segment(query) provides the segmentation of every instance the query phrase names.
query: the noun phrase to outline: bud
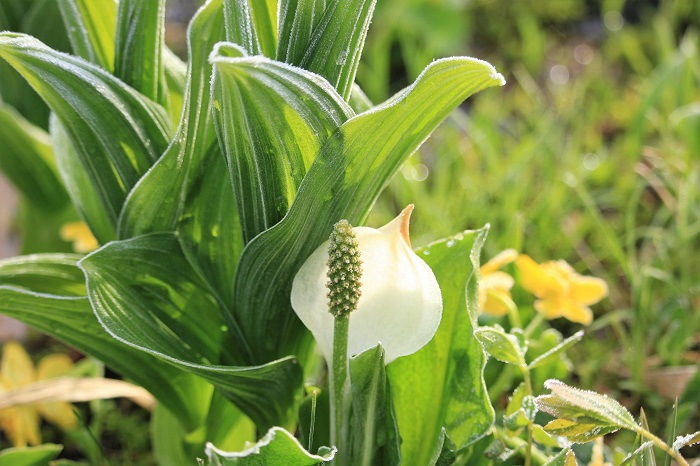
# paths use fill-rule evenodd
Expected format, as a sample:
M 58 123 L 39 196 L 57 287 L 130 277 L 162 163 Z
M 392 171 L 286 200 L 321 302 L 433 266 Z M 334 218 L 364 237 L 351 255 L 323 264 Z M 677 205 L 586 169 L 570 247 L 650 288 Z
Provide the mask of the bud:
M 292 307 L 313 335 L 329 366 L 332 359 L 334 315 L 349 315 L 348 354 L 355 355 L 381 343 L 385 351 L 385 360 L 387 364 L 398 357 L 414 353 L 430 341 L 437 330 L 442 312 L 442 300 L 438 283 L 430 267 L 412 251 L 408 234 L 409 219 L 414 206 L 410 205 L 395 219 L 380 229 L 361 227 L 351 228 L 357 241 L 357 248 L 348 243 L 349 235 L 336 233 L 339 229 L 351 226 L 341 220 L 334 230 L 336 246 L 331 246 L 331 240 L 318 247 L 301 267 L 293 282 L 291 297 Z M 338 290 L 347 286 L 353 293 L 341 293 L 342 299 L 336 297 L 334 278 L 338 278 Z M 361 256 L 361 270 L 353 269 L 356 279 L 350 277 L 350 273 L 341 271 L 343 265 L 360 267 Z M 336 271 L 332 270 L 338 259 L 341 263 Z M 329 259 L 329 248 L 340 253 L 333 252 Z M 351 249 L 359 253 L 352 256 Z M 340 280 L 344 272 L 346 281 Z

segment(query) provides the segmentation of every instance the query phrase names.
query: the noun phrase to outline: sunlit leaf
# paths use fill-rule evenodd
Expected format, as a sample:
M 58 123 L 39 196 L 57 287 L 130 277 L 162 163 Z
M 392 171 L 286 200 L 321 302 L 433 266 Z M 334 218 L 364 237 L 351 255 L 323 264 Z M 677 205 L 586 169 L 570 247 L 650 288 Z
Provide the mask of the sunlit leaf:
M 63 449 L 63 445 L 51 444 L 43 444 L 35 447 L 9 448 L 0 451 L 0 466 L 41 466 L 47 464 L 57 456 Z
M 224 15 L 226 27 L 226 41 L 237 45 L 243 48 L 247 54 L 254 55 L 263 55 L 257 32 L 250 0 L 224 0 Z
M 83 255 L 73 254 L 34 254 L 36 255 L 21 256 L 0 260 L 0 285 L 16 287 L 30 292 L 43 293 L 64 296 L 85 297 L 84 275 L 77 267 L 77 263 Z
M 74 54 L 109 71 L 114 70 L 115 40 L 117 2 L 113 0 L 57 0 L 59 8 Z
M 573 422 L 565 419 L 555 419 L 544 426 L 544 430 L 548 433 L 555 436 L 565 437 L 572 442 L 579 443 L 586 443 L 596 438 L 619 430 L 618 426 L 612 425 L 590 424 Z
M 290 307 L 289 298 L 293 278 L 300 266 L 317 246 L 327 239 L 334 223 L 343 217 L 353 225 L 361 225 L 379 194 L 404 161 L 413 153 L 450 111 L 471 94 L 488 87 L 503 84 L 502 78 L 488 63 L 468 58 L 452 58 L 433 62 L 413 85 L 379 107 L 350 119 L 327 140 L 300 186 L 288 214 L 276 225 L 258 236 L 245 247 L 236 275 L 234 308 L 244 333 L 249 337 L 256 360 L 270 360 L 280 355 L 293 353 L 299 341 L 306 333 Z M 268 310 L 263 314 L 260 309 Z
M 533 369 L 549 362 L 553 359 L 559 357 L 561 353 L 565 352 L 565 351 L 583 338 L 584 333 L 583 331 L 579 331 L 563 341 L 553 348 L 547 351 L 533 360 L 533 361 L 528 364 L 528 369 Z
M 508 334 L 499 326 L 490 327 L 484 326 L 476 329 L 474 332 L 475 337 L 479 340 L 486 352 L 499 361 L 517 365 L 525 365 L 524 352 L 517 338 L 513 334 Z

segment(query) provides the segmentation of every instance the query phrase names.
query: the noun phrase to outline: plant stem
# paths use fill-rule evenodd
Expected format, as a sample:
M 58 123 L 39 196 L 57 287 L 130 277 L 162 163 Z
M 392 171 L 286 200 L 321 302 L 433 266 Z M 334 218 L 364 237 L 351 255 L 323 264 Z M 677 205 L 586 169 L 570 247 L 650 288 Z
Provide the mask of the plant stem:
M 350 392 L 348 359 L 347 355 L 349 322 L 349 317 L 341 315 L 335 318 L 333 343 L 333 364 L 330 382 L 331 420 L 331 443 L 336 446 L 338 450 L 333 464 L 339 466 L 347 465 L 351 456 L 349 438 Z
M 510 437 L 502 433 L 501 437 L 503 441 L 507 447 L 516 450 L 526 448 L 527 446 L 525 441 L 518 437 Z M 530 452 L 532 460 L 533 465 L 538 466 L 546 464 L 550 459 L 539 450 L 531 447 Z M 496 429 L 496 432 L 500 432 L 500 429 Z
M 646 438 L 654 443 L 655 445 L 666 453 L 679 463 L 682 466 L 689 466 L 689 463 L 681 456 L 679 452 L 670 447 L 661 439 L 642 427 L 637 427 L 639 428 L 635 429 L 638 434 Z
M 531 466 L 532 462 L 533 434 L 533 420 L 528 420 L 527 429 L 527 446 L 525 462 L 525 466 Z M 520 366 L 523 375 L 526 391 L 528 396 L 532 396 L 533 392 L 531 378 L 529 369 L 525 364 Z

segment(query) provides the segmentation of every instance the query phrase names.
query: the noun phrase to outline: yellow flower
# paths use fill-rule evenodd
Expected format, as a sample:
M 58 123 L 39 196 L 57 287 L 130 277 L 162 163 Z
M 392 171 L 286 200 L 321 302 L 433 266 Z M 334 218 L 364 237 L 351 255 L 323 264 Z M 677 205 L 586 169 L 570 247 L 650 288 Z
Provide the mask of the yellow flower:
M 591 460 L 588 466 L 612 466 L 612 464 L 604 461 L 603 448 L 604 450 L 604 441 L 602 436 L 596 438 L 595 441 L 592 452 Z
M 73 249 L 78 253 L 87 253 L 96 250 L 99 246 L 98 242 L 87 225 L 81 221 L 71 222 L 61 225 L 60 236 L 63 241 L 69 242 L 73 242 Z
M 587 325 L 592 322 L 593 316 L 589 306 L 599 301 L 608 294 L 607 284 L 601 279 L 577 274 L 569 264 L 562 260 L 538 264 L 527 255 L 520 255 L 516 261 L 516 265 L 520 271 L 522 286 L 538 298 L 534 305 L 535 309 L 547 319 L 563 317 L 571 321 Z
M 0 427 L 7 435 L 11 443 L 17 447 L 24 447 L 28 445 L 37 445 L 41 443 L 41 438 L 39 429 L 40 421 L 40 416 L 64 430 L 68 430 L 76 426 L 76 419 L 71 404 L 64 402 L 45 402 L 32 405 L 22 405 L 0 410 Z M 52 354 L 43 358 L 35 368 L 29 356 L 21 345 L 15 342 L 4 343 L 0 371 L 0 393 L 25 386 L 40 380 L 50 379 L 66 374 L 72 367 L 72 360 L 66 354 Z
M 499 317 L 507 314 L 509 308 L 515 308 L 510 291 L 514 283 L 512 276 L 499 270 L 503 266 L 516 260 L 518 256 L 517 252 L 513 249 L 508 249 L 503 251 L 484 264 L 480 269 L 481 278 L 479 284 L 479 311 L 488 314 Z

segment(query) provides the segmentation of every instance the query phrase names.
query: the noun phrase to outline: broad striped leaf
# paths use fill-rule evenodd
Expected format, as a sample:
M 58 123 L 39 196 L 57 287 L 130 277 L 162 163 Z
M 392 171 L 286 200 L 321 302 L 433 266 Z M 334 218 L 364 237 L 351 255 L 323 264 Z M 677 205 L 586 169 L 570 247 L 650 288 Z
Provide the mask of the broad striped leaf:
M 153 101 L 158 103 L 166 109 L 169 105 L 168 91 L 165 80 L 163 56 L 165 25 L 165 0 L 119 0 L 115 44 L 114 75 Z
M 17 189 L 29 200 L 37 206 L 46 209 L 57 209 L 65 205 L 68 201 L 68 197 L 59 177 L 50 143 L 50 138 L 48 133 L 26 120 L 13 108 L 5 105 L 0 105 L 0 143 L 4 149 L 0 160 L 0 168 Z
M 299 188 L 293 204 L 283 220 L 248 243 L 242 255 L 236 275 L 234 308 L 243 332 L 249 339 L 256 361 L 271 360 L 285 354 L 293 354 L 299 341 L 306 332 L 292 310 L 289 301 L 292 280 L 300 266 L 316 247 L 327 239 L 334 223 L 343 217 L 354 225 L 361 225 L 377 197 L 402 164 L 420 145 L 446 116 L 467 97 L 480 90 L 503 83 L 503 78 L 486 62 L 469 58 L 450 58 L 433 62 L 414 84 L 380 106 L 347 121 L 325 143 Z
M 19 71 L 41 96 L 58 117 L 65 128 L 103 208 L 111 222 L 115 222 L 128 192 L 143 174 L 158 158 L 167 145 L 169 129 L 166 115 L 162 108 L 151 102 L 103 70 L 78 58 L 54 51 L 37 40 L 21 34 L 0 33 L 0 55 Z
M 277 39 L 278 21 L 277 17 L 278 9 L 278 0 L 248 0 L 251 5 L 254 23 L 263 56 L 271 58 L 274 57 L 277 46 Z M 227 1 L 243 1 L 241 0 L 224 0 Z
M 86 293 L 83 273 L 77 267 L 77 263 L 83 256 L 78 254 L 36 254 L 32 255 L 21 256 L 0 260 L 0 285 L 13 287 L 36 293 L 41 293 L 64 296 L 84 297 Z
M 219 140 L 225 149 L 246 242 L 275 224 L 286 214 L 307 171 L 323 144 L 338 127 L 354 114 L 350 108 L 326 81 L 313 73 L 262 57 L 242 57 L 242 50 L 231 44 L 219 44 L 210 58 L 214 65 L 213 108 Z
M 182 111 L 187 82 L 187 65 L 171 51 L 166 47 L 163 51 L 164 71 L 166 83 L 169 92 L 170 100 L 169 105 L 171 121 L 178 121 Z
M 421 466 L 430 463 L 431 453 L 442 443 L 443 454 L 448 454 L 450 450 L 459 450 L 485 435 L 494 421 L 494 414 L 483 379 L 483 374 L 486 358 L 480 345 L 473 335 L 476 324 L 477 283 L 474 271 L 479 267 L 478 257 L 488 230 L 483 229 L 462 234 L 433 243 L 416 251 L 434 272 L 441 289 L 443 300 L 443 314 L 437 333 L 430 343 L 414 354 L 398 360 L 387 367 L 402 440 L 401 445 L 403 464 L 407 466 Z
M 113 0 L 57 0 L 59 8 L 74 54 L 111 72 L 114 68 L 114 42 L 115 38 L 117 2 Z
M 206 59 L 214 44 L 223 39 L 224 33 L 221 0 L 209 2 L 197 12 L 188 30 L 188 46 L 190 61 L 188 67 L 188 86 L 185 92 L 182 114 L 175 136 L 164 154 L 144 177 L 138 183 L 129 195 L 119 220 L 118 237 L 126 238 L 152 232 L 173 231 L 182 212 L 187 194 L 193 177 L 197 172 L 206 152 L 215 142 L 215 133 L 210 116 L 210 84 L 211 66 Z
M 216 297 L 187 263 L 173 234 L 146 235 L 123 241 L 113 242 L 84 258 L 79 264 L 86 274 L 88 295 L 97 317 L 110 334 L 121 341 L 208 380 L 250 417 L 261 430 L 273 425 L 285 425 L 292 417 L 296 391 L 301 386 L 302 373 L 299 365 L 294 358 L 281 359 L 263 366 L 243 366 L 248 358 L 245 338 L 232 325 L 225 321 Z
M 226 27 L 226 41 L 236 44 L 244 49 L 249 55 L 262 55 L 262 51 L 258 36 L 251 6 L 249 0 L 224 0 L 224 14 Z
M 319 74 L 327 79 L 345 99 L 349 99 L 364 43 L 376 2 L 376 0 L 344 0 L 328 2 L 321 18 L 315 11 L 319 6 L 320 0 L 291 0 L 282 4 L 287 10 L 283 12 L 285 22 L 281 24 L 281 35 L 277 58 Z M 289 14 L 293 11 L 302 13 L 299 19 Z

